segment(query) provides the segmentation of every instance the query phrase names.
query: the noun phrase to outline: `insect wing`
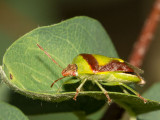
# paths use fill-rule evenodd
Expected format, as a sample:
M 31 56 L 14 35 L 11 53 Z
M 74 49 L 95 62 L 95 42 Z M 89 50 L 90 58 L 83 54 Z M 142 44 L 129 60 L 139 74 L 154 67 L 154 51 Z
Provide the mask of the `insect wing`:
M 135 75 L 119 72 L 108 72 L 108 75 L 107 73 L 105 77 L 104 75 L 104 79 L 98 81 L 101 81 L 105 83 L 105 82 L 110 83 L 111 82 L 126 83 L 130 84 L 131 83 L 138 83 L 142 80 L 136 75 Z
M 135 73 L 139 74 L 143 74 L 144 72 L 144 71 L 135 66 L 134 66 L 127 62 L 124 63 L 134 70 Z

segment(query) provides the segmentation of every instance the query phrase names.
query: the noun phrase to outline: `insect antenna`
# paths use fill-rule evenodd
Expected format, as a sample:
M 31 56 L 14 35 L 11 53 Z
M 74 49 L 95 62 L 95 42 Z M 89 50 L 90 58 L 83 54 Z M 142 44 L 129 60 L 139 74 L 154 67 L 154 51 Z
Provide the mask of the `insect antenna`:
M 51 85 L 52 88 L 54 84 L 58 81 L 66 77 L 66 76 L 63 77 L 58 79 L 54 81 Z
M 62 69 L 64 69 L 53 59 L 50 55 L 50 54 L 45 51 L 38 43 L 37 46 L 43 51 L 44 51 L 45 54 L 56 64 Z

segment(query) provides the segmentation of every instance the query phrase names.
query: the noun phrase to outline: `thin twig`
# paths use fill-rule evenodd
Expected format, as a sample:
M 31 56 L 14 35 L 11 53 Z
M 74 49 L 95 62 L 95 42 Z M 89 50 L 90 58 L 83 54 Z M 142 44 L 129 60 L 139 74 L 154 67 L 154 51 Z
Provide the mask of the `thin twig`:
M 158 22 L 160 19 L 160 0 L 156 0 L 152 10 L 145 24 L 137 41 L 135 44 L 129 60 L 130 63 L 135 66 L 140 67 L 141 67 L 144 57 L 149 47 L 149 46 L 153 39 L 154 33 L 157 27 Z
M 129 62 L 133 65 L 139 67 L 141 67 L 145 55 L 153 38 L 154 33 L 158 24 L 158 22 L 160 18 L 160 0 L 156 0 L 150 14 L 149 15 L 143 28 L 142 29 L 141 33 L 139 38 L 135 44 L 132 52 L 130 56 Z M 109 107 L 101 120 L 116 120 L 120 119 L 123 113 L 124 113 L 124 109 L 123 109 L 114 103 L 109 106 L 111 107 Z

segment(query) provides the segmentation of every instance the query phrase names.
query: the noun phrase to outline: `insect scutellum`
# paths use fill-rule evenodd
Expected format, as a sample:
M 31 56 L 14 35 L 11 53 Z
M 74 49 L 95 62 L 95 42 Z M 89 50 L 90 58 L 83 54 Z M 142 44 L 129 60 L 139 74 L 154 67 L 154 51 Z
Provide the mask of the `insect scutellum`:
M 51 85 L 51 87 L 58 81 L 66 77 L 70 77 L 74 76 L 81 80 L 81 84 L 79 86 L 76 90 L 76 93 L 73 99 L 76 100 L 77 97 L 81 89 L 87 80 L 92 80 L 102 91 L 106 96 L 108 100 L 108 103 L 111 103 L 111 101 L 110 97 L 108 93 L 103 87 L 102 85 L 113 86 L 119 85 L 129 90 L 135 94 L 146 103 L 148 101 L 145 99 L 138 93 L 134 90 L 125 84 L 131 83 L 144 84 L 145 84 L 145 81 L 141 78 L 139 74 L 143 73 L 143 71 L 136 67 L 129 64 L 121 59 L 117 58 L 110 58 L 105 56 L 93 54 L 80 54 L 76 57 L 74 59 L 71 65 L 70 63 L 64 70 L 58 63 L 38 44 L 36 45 L 56 64 L 62 69 L 62 75 L 64 76 L 54 81 Z M 133 74 L 130 73 L 135 73 L 135 75 Z

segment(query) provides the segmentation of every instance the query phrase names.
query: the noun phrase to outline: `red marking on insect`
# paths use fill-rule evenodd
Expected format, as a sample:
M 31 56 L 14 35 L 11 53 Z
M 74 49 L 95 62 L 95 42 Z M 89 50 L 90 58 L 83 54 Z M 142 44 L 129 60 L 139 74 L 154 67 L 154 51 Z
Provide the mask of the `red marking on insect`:
M 132 69 L 129 67 L 124 63 L 119 62 L 119 61 L 114 60 L 109 63 L 101 67 L 100 67 L 99 71 L 101 72 L 110 71 L 119 71 L 130 72 L 134 72 L 133 69 Z
M 90 54 L 80 54 L 88 63 L 93 71 L 96 72 L 100 71 L 99 70 L 99 66 L 97 60 Z
M 105 64 L 107 65 L 101 66 L 100 67 L 97 61 L 94 56 L 93 56 L 90 54 L 80 54 L 88 63 L 93 71 L 94 72 L 96 73 L 97 72 L 113 71 L 119 71 L 130 72 L 134 72 L 133 69 L 128 66 L 124 63 L 120 62 L 116 60 L 110 61 L 112 62 Z

